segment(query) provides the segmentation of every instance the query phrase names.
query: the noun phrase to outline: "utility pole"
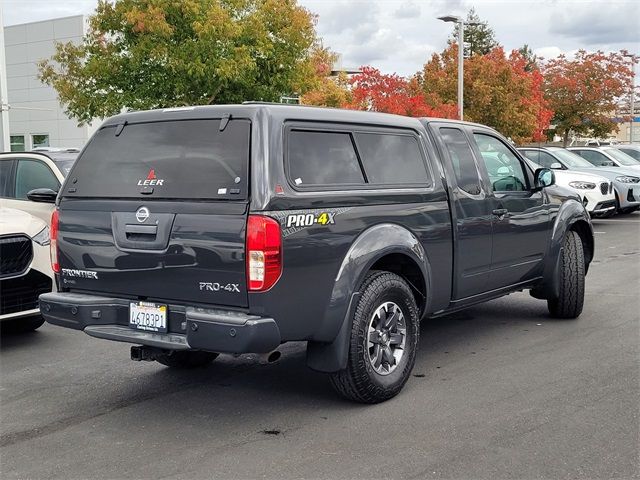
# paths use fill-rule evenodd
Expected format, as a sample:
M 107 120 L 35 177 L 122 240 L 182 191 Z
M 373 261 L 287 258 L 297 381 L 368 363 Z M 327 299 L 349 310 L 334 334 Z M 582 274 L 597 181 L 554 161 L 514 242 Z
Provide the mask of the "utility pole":
M 4 30 L 2 11 L 2 4 L 0 1 L 0 152 L 6 151 L 10 151 L 9 120 L 7 87 L 6 64 L 5 53 Z

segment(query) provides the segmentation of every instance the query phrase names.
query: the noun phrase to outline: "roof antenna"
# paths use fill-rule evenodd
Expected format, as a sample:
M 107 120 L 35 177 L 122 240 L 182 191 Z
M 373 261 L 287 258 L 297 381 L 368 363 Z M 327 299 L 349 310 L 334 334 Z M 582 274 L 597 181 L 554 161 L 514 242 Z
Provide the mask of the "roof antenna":
M 219 130 L 220 132 L 224 131 L 228 124 L 231 118 L 231 115 L 227 113 L 223 115 L 220 121 Z

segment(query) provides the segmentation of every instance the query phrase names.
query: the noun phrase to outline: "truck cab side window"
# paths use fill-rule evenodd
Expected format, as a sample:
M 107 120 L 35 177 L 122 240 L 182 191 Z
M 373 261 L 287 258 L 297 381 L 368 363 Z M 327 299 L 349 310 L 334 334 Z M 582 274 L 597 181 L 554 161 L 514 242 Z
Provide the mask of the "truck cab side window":
M 466 137 L 462 131 L 456 128 L 450 128 L 448 127 L 439 129 L 442 138 L 447 148 L 455 175 L 458 187 L 464 191 L 472 195 L 478 195 L 481 191 L 479 180 L 479 175 L 470 145 Z
M 498 192 L 527 191 L 527 180 L 522 163 L 514 153 L 499 139 L 490 135 L 474 133 L 474 139 L 477 144 L 486 167 L 491 183 L 493 191 Z

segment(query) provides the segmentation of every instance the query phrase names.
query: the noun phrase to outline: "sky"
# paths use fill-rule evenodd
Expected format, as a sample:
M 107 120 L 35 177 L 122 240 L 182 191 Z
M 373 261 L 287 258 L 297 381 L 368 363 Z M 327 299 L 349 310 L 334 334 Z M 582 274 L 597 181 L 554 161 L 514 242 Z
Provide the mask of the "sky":
M 298 0 L 301 4 L 317 15 L 317 30 L 325 46 L 342 55 L 342 66 L 349 69 L 369 64 L 385 72 L 408 76 L 419 70 L 432 54 L 443 50 L 454 25 L 437 20 L 438 16 L 450 14 L 464 16 L 471 7 L 475 7 L 477 14 L 493 28 L 497 41 L 509 50 L 528 44 L 536 54 L 545 58 L 551 58 L 563 53 L 570 55 L 579 49 L 613 51 L 623 49 L 640 55 L 640 0 L 374 0 Z M 4 26 L 79 14 L 91 14 L 98 0 L 2 0 Z

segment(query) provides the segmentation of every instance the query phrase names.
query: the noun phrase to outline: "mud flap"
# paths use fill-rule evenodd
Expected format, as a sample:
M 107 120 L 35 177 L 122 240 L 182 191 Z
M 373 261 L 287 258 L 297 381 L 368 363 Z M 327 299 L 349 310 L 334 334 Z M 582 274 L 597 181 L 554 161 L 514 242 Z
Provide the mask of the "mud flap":
M 352 294 L 347 312 L 337 335 L 333 341 L 329 343 L 313 342 L 308 342 L 307 349 L 307 366 L 312 369 L 320 372 L 327 373 L 335 372 L 346 368 L 351 334 L 352 318 L 355 308 L 360 298 L 360 292 L 356 292 Z
M 549 276 L 543 279 L 543 283 L 530 290 L 530 295 L 537 299 L 553 299 L 558 298 L 560 289 L 559 282 L 559 275 L 564 247 L 560 247 L 553 269 Z

